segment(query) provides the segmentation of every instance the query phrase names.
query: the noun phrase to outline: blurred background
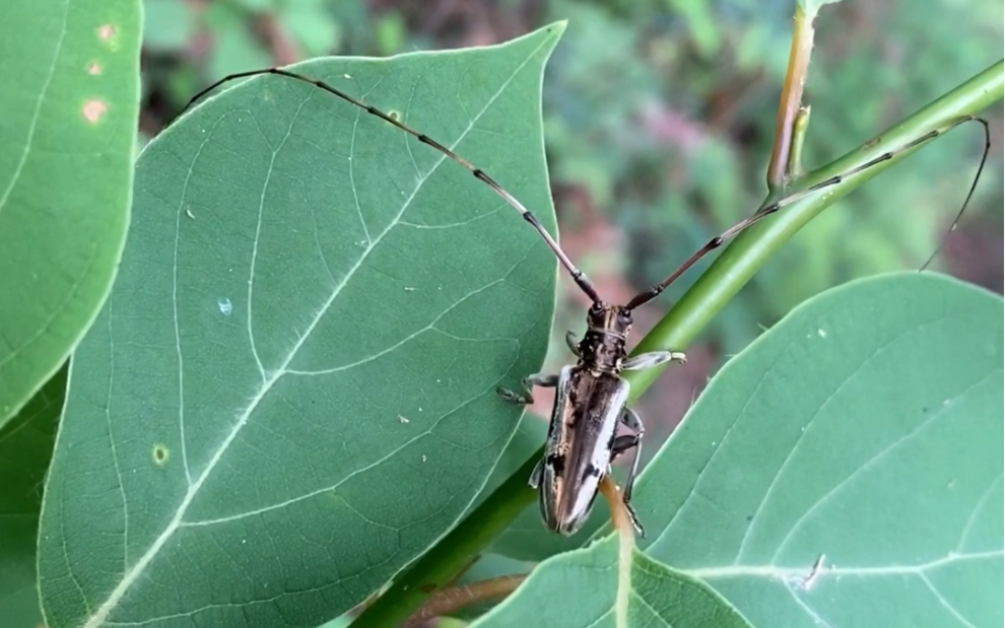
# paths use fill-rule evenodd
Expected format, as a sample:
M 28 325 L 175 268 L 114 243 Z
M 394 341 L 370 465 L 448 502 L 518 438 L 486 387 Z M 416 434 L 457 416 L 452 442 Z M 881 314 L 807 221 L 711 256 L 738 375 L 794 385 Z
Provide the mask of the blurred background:
M 422 2 L 379 0 L 145 0 L 144 83 L 140 134 L 147 140 L 168 125 L 194 93 L 230 72 L 287 64 L 322 54 L 384 56 L 410 51 L 446 49 L 500 43 L 558 19 L 569 19 L 568 28 L 549 64 L 544 87 L 544 122 L 552 185 L 563 245 L 611 301 L 624 298 L 662 278 L 713 235 L 755 210 L 766 194 L 765 175 L 779 94 L 788 57 L 793 0 L 433 0 Z M 671 369 L 649 391 L 637 407 L 647 423 L 647 441 L 661 441 L 679 420 L 715 369 L 802 300 L 847 280 L 884 271 L 918 268 L 936 248 L 961 204 L 979 161 L 984 138 L 978 125 L 965 125 L 887 172 L 827 211 L 791 242 L 715 320 L 688 353 L 688 365 Z M 822 9 L 804 102 L 813 107 L 802 163 L 808 171 L 835 159 L 1002 58 L 1004 7 L 1000 0 L 929 0 L 921 12 L 912 0 L 849 0 Z M 934 267 L 999 293 L 1003 286 L 1002 105 L 988 111 L 994 145 L 977 192 L 957 231 L 946 238 Z M 564 275 L 548 369 L 570 361 L 562 339 L 565 329 L 583 330 L 584 301 Z M 701 271 L 702 264 L 636 316 L 639 339 Z

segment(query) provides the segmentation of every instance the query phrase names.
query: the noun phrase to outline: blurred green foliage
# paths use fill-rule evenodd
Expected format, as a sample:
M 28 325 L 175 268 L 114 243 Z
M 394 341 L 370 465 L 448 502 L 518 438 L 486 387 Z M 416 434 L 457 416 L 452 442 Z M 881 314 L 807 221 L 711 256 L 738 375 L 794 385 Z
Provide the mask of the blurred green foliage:
M 144 133 L 154 135 L 174 117 L 192 94 L 224 74 L 326 54 L 379 56 L 414 50 L 451 48 L 500 42 L 561 18 L 571 23 L 549 66 L 544 107 L 547 149 L 563 240 L 571 254 L 600 285 L 604 294 L 623 295 L 662 278 L 708 238 L 756 209 L 766 193 L 764 174 L 771 148 L 776 108 L 788 57 L 793 7 L 792 0 L 531 0 L 396 2 L 389 0 L 146 0 Z M 810 170 L 840 156 L 1001 58 L 1004 6 L 997 0 L 932 0 L 922 12 L 910 0 L 854 0 L 824 7 L 817 21 L 816 43 L 804 100 L 813 108 L 803 152 L 803 167 Z M 854 277 L 919 266 L 937 247 L 963 199 L 978 162 L 983 139 L 977 126 L 967 125 L 945 137 L 839 203 L 804 231 L 726 308 L 705 336 L 721 355 L 734 353 L 803 299 Z M 1000 292 L 1002 288 L 1002 149 L 994 145 L 985 175 L 958 232 L 945 240 L 945 257 L 934 265 Z M 582 310 L 571 293 L 560 307 L 553 345 L 554 365 L 568 359 L 561 338 L 566 328 L 581 329 Z M 652 310 L 663 308 L 701 272 L 692 270 Z M 988 111 L 994 138 L 1002 138 L 1002 109 Z M 641 323 L 660 318 L 656 310 Z

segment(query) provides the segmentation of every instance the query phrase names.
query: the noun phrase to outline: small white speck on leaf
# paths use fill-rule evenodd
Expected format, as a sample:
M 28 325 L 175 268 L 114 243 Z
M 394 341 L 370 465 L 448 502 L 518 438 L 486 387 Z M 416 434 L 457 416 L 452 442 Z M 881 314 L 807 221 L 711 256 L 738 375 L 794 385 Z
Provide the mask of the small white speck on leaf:
M 228 317 L 232 313 L 233 307 L 231 302 L 228 298 L 222 297 L 218 300 L 218 307 L 221 313 Z
M 823 329 L 818 329 L 817 331 L 818 335 L 822 338 L 824 338 L 827 336 L 827 332 Z
M 409 419 L 401 415 L 397 416 L 399 423 L 405 424 L 409 423 Z
M 414 287 L 409 287 L 407 286 L 403 289 L 407 292 L 413 292 L 417 289 Z

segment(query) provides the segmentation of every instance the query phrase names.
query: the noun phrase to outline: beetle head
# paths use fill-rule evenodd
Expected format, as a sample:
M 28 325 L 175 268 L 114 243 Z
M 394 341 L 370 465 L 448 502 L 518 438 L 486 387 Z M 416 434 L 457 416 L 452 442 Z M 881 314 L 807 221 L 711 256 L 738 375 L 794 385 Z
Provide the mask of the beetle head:
M 622 338 L 626 338 L 631 328 L 633 321 L 632 312 L 624 306 L 616 305 L 610 305 L 597 300 L 590 308 L 587 315 L 588 331 L 618 336 Z

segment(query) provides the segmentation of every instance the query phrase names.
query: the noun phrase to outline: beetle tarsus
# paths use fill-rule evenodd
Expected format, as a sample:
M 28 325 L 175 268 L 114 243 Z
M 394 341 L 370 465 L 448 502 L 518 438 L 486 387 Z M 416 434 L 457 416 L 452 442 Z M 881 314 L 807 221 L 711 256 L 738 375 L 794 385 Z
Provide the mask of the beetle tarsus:
M 496 390 L 497 395 L 503 400 L 507 402 L 522 405 L 528 405 L 533 404 L 534 400 L 532 394 L 529 392 L 523 394 L 507 389 L 501 387 L 497 387 Z
M 680 352 L 664 351 L 657 351 L 637 355 L 626 359 L 622 364 L 621 368 L 624 370 L 642 370 L 652 368 L 671 361 L 680 363 L 682 364 L 686 362 L 686 355 Z
M 626 498 L 625 497 L 624 504 L 633 526 L 639 538 L 645 538 L 645 531 L 635 511 Z

